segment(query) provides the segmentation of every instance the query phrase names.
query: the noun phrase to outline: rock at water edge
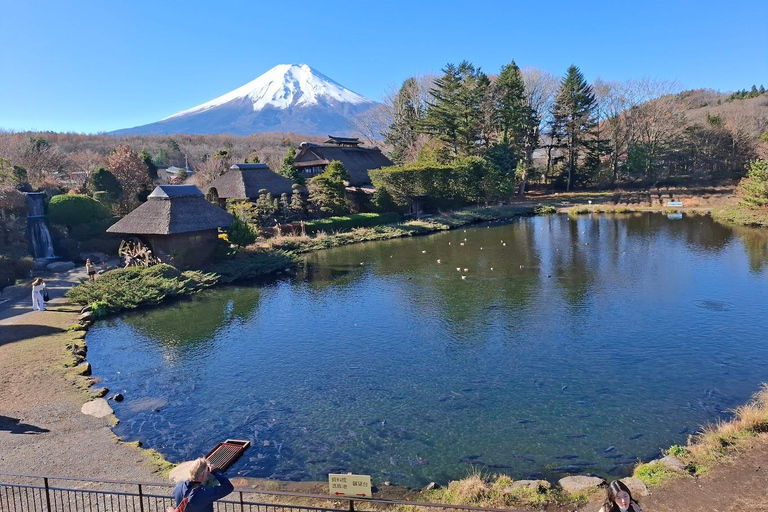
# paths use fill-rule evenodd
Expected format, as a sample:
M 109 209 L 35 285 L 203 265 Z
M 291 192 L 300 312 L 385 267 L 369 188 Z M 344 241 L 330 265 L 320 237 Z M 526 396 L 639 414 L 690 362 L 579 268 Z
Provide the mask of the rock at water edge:
M 641 480 L 637 478 L 633 477 L 622 478 L 621 480 L 630 490 L 633 497 L 640 496 L 648 496 L 649 492 L 647 487 L 645 483 Z
M 558 482 L 561 487 L 566 493 L 571 494 L 597 488 L 602 486 L 606 483 L 602 478 L 586 476 L 570 476 L 560 479 Z
M 98 418 L 102 418 L 113 414 L 113 410 L 105 399 L 101 398 L 98 398 L 86 403 L 82 406 L 81 411 L 84 414 L 90 415 Z

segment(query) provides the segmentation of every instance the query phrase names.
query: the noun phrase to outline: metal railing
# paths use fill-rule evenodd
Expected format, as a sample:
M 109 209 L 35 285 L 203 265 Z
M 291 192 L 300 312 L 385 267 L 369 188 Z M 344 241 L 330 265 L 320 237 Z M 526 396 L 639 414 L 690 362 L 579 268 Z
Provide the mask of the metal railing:
M 0 512 L 166 512 L 167 506 L 176 506 L 172 496 L 173 485 L 153 482 L 132 482 L 51 476 L 0 473 Z M 374 512 L 401 510 L 406 506 L 420 512 L 434 512 L 440 510 L 475 512 L 497 512 L 502 509 L 394 500 L 349 498 L 345 497 L 340 499 L 324 495 L 306 494 L 278 491 L 257 490 L 250 488 L 236 488 L 231 495 L 214 503 L 214 511 L 219 512 Z

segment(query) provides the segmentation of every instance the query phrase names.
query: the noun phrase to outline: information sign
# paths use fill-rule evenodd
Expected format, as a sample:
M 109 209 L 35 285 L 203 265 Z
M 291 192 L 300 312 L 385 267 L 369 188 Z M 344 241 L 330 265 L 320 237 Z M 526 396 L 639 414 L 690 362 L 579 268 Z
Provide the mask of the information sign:
M 335 474 L 329 474 L 329 493 L 333 496 L 340 496 L 364 498 L 371 498 L 371 475 Z

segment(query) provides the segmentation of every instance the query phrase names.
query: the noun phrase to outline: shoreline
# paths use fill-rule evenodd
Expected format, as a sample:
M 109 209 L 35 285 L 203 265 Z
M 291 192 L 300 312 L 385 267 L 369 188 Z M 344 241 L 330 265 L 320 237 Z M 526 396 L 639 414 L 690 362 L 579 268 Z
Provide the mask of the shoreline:
M 158 461 L 153 461 L 149 455 L 147 455 L 154 451 L 138 446 L 133 443 L 125 442 L 119 440 L 112 431 L 110 427 L 106 429 L 113 438 L 112 440 L 113 446 L 117 446 L 121 447 L 115 450 L 119 452 L 125 449 L 142 454 L 142 458 L 143 458 L 150 475 L 159 480 L 162 479 L 157 477 L 162 474 L 157 467 L 152 465 Z M 317 493 L 317 487 L 327 485 L 325 482 L 301 482 L 297 483 L 293 482 L 280 482 L 262 479 L 247 479 L 245 483 L 255 485 L 264 485 L 269 490 L 275 490 L 275 486 L 279 489 L 290 489 L 293 485 L 303 490 L 300 492 L 313 492 Z M 92 390 L 94 385 L 98 384 L 92 380 L 87 378 L 83 379 L 81 378 L 86 376 L 80 376 L 80 381 L 85 382 L 91 381 L 86 387 L 77 389 L 78 396 L 81 400 L 85 400 L 88 396 L 93 394 Z M 620 213 L 649 212 L 647 211 L 664 213 L 666 209 L 662 208 L 645 207 Z M 401 489 L 403 493 L 413 495 L 414 492 L 418 494 L 415 495 L 424 498 L 424 494 L 420 491 L 414 491 L 407 488 L 398 488 L 397 486 L 392 486 L 392 489 L 387 489 L 397 493 L 399 489 Z M 84 345 L 84 334 L 90 324 L 87 319 L 84 331 L 75 331 L 76 336 L 72 337 L 70 341 L 78 340 L 82 340 Z M 712 467 L 712 471 L 716 470 L 724 464 L 727 465 L 728 461 L 727 459 L 718 461 L 718 463 Z M 75 311 L 70 308 L 68 311 L 62 311 L 70 313 L 69 320 L 77 319 L 77 315 Z M 675 478 L 671 482 L 663 483 L 659 489 L 663 488 L 667 485 L 674 485 L 674 482 L 684 480 L 679 478 Z M 69 304 L 64 303 L 62 304 L 57 304 L 56 307 L 69 308 Z M 580 205 L 574 205 L 563 211 L 563 213 L 579 206 Z M 681 208 L 676 210 L 684 212 L 691 210 L 688 208 Z M 63 373 L 66 379 L 66 374 L 71 373 L 65 367 Z M 43 336 L 44 339 L 55 335 L 54 334 L 48 334 Z M 606 212 L 604 208 L 600 213 L 618 213 L 616 212 Z M 697 477 L 686 477 L 685 480 L 690 480 Z M 585 213 L 599 213 L 596 211 L 584 212 Z M 700 211 L 704 209 L 712 210 L 708 208 L 702 208 L 701 210 L 697 209 L 696 211 Z M 733 423 L 734 420 L 730 420 L 727 424 Z M 553 502 L 548 502 L 557 505 L 557 501 Z M 82 337 L 81 339 L 79 333 L 83 332 Z M 381 486 L 379 488 L 381 491 L 383 487 L 387 486 Z M 762 439 L 759 435 L 754 438 L 758 438 Z M 168 463 L 163 458 L 162 461 Z M 485 220 L 481 220 L 477 222 L 482 222 Z M 25 341 L 25 339 L 21 339 L 20 341 Z M 0 348 L 2 347 L 2 343 L 0 343 Z M 593 206 L 597 207 L 600 205 L 595 205 Z M 145 480 L 147 478 L 139 478 Z M 319 248 L 314 250 L 319 250 Z

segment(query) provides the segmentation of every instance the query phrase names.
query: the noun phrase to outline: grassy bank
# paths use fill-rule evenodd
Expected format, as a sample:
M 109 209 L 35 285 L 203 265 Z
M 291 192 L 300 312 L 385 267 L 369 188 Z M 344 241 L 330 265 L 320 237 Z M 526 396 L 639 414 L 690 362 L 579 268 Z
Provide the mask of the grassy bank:
M 697 476 L 707 474 L 716 464 L 729 461 L 739 452 L 748 448 L 760 434 L 768 432 L 768 385 L 764 384 L 759 392 L 754 395 L 748 403 L 735 409 L 733 419 L 704 427 L 700 433 L 690 437 L 687 446 L 673 446 L 664 453 L 673 456 L 685 463 L 685 472 L 675 471 L 658 462 L 652 462 L 638 465 L 635 469 L 635 476 L 652 486 L 657 486 L 673 478 L 689 475 Z
M 715 220 L 722 223 L 728 223 L 746 226 L 768 228 L 768 209 L 755 209 L 740 205 L 717 208 L 712 211 L 712 215 Z
M 320 231 L 313 237 L 302 235 L 283 235 L 257 242 L 257 246 L 264 249 L 289 251 L 297 253 L 301 253 L 369 241 L 382 240 L 422 235 L 452 229 L 470 224 L 489 221 L 509 219 L 514 217 L 534 214 L 535 207 L 531 206 L 506 206 L 495 208 L 473 208 L 443 214 L 420 220 L 412 220 L 399 224 L 395 224 L 355 228 L 350 231 L 330 234 Z

